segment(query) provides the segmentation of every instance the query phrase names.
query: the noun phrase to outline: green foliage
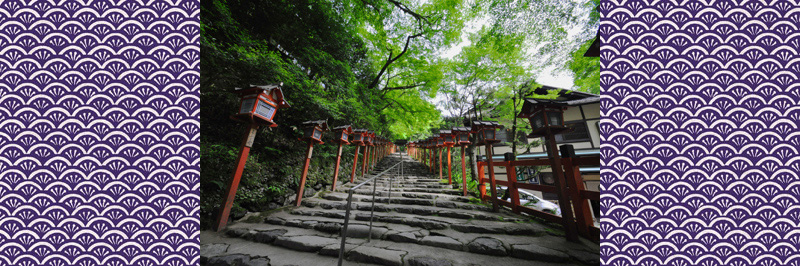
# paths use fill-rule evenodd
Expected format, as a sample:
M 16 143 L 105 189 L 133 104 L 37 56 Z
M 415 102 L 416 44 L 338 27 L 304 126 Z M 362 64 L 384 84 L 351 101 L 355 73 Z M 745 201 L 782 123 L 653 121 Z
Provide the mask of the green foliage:
M 583 55 L 589 47 L 594 39 L 589 39 L 577 50 L 573 51 L 571 58 L 567 63 L 568 67 L 572 71 L 574 78 L 574 86 L 576 90 L 597 94 L 600 94 L 600 83 L 599 79 L 601 70 L 599 57 L 584 57 Z

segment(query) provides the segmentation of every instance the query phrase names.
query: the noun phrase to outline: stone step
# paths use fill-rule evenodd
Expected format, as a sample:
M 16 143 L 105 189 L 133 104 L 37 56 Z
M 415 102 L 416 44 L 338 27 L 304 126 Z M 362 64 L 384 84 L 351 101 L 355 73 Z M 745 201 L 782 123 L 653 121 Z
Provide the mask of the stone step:
M 435 216 L 469 220 L 471 219 L 487 221 L 510 222 L 525 222 L 525 219 L 513 217 L 505 212 L 501 214 L 461 210 L 455 210 L 443 208 L 415 206 L 395 205 L 389 205 L 376 203 L 374 207 L 374 212 L 379 213 L 391 213 L 428 216 Z M 333 218 L 344 218 L 344 211 L 347 205 L 341 202 L 327 201 L 313 201 L 309 200 L 302 203 L 306 208 L 292 210 L 290 213 L 301 215 L 318 216 Z M 368 212 L 373 209 L 372 203 L 353 203 L 351 206 L 351 214 L 357 214 L 361 211 Z
M 579 252 L 590 252 L 561 246 L 551 247 L 537 246 L 533 248 L 520 244 L 504 243 L 499 240 L 476 237 L 472 240 L 457 240 L 444 236 L 422 235 L 418 236 L 411 232 L 394 232 L 392 236 L 415 238 L 417 242 L 398 242 L 376 239 L 368 242 L 364 239 L 348 239 L 345 248 L 345 259 L 348 265 L 517 265 L 530 265 L 534 261 L 541 266 L 564 265 L 582 265 L 573 254 L 583 255 Z M 234 228 L 226 232 L 226 236 L 210 231 L 201 231 L 201 265 L 336 265 L 341 243 L 337 234 L 321 234 L 302 229 L 269 225 L 255 228 Z M 271 231 L 284 232 L 272 238 L 264 238 L 259 236 Z M 455 249 L 460 245 L 461 250 Z M 265 262 L 271 264 L 257 264 Z
M 392 187 L 415 188 L 453 188 L 453 185 L 438 183 L 419 183 L 412 181 L 404 181 L 399 179 L 395 179 L 391 184 Z M 386 181 L 379 181 L 374 183 L 379 187 L 389 187 L 390 182 Z M 342 186 L 349 188 L 361 183 L 356 182 L 354 183 L 348 183 Z M 371 187 L 374 182 L 369 182 L 361 186 L 364 187 Z
M 553 237 L 517 237 L 505 241 L 490 236 L 462 234 L 450 236 L 427 231 L 391 230 L 385 227 L 373 226 L 371 233 L 375 238 L 368 242 L 355 237 L 365 238 L 370 234 L 368 224 L 355 222 L 348 225 L 348 242 L 345 247 L 346 260 L 384 265 L 403 265 L 402 256 L 397 256 L 400 260 L 384 260 L 364 259 L 363 256 L 375 256 L 383 253 L 378 247 L 393 247 L 392 250 L 414 255 L 423 249 L 432 249 L 442 252 L 446 250 L 460 252 L 446 258 L 455 258 L 463 256 L 483 256 L 496 258 L 509 257 L 531 261 L 562 263 L 584 262 L 584 264 L 591 264 L 593 260 L 587 259 L 594 250 Z M 308 228 L 299 228 L 283 225 L 259 226 L 261 225 L 237 224 L 241 227 L 226 230 L 225 235 L 253 242 L 268 244 L 296 251 L 315 253 L 328 256 L 338 256 L 341 245 L 340 226 L 326 231 L 310 232 Z M 372 247 L 353 257 L 352 251 L 361 246 Z M 549 243 L 543 246 L 531 243 Z M 331 223 L 319 223 L 316 225 L 327 225 Z M 513 265 L 527 265 L 527 263 Z M 399 246 L 404 248 L 394 249 Z
M 376 197 L 399 197 L 419 199 L 432 199 L 447 200 L 466 203 L 470 202 L 470 198 L 459 195 L 448 194 L 438 193 L 414 192 L 398 191 L 392 190 L 391 192 L 387 190 L 385 191 L 375 191 Z M 361 198 L 366 196 L 371 199 L 372 194 L 373 194 L 371 190 L 358 190 L 358 189 L 354 191 L 354 197 L 358 197 Z M 345 190 L 337 190 L 336 192 L 347 194 L 348 192 Z
M 393 192 L 393 197 L 375 197 L 375 203 L 390 203 L 402 205 L 434 206 L 444 208 L 469 210 L 490 211 L 491 207 L 484 205 L 469 203 L 468 198 L 458 196 L 438 195 L 436 199 L 401 197 L 397 197 Z M 347 194 L 338 192 L 328 192 L 321 196 L 324 199 L 335 201 L 347 201 Z M 353 194 L 353 202 L 372 202 L 372 196 Z M 465 202 L 457 202 L 449 199 L 463 200 Z M 442 200 L 438 200 L 438 197 L 447 197 Z
M 543 226 L 537 223 L 502 223 L 487 221 L 431 216 L 422 216 L 400 213 L 375 213 L 372 217 L 373 223 L 385 227 L 393 225 L 403 225 L 409 228 L 432 230 L 444 230 L 448 229 L 463 233 L 473 233 L 499 235 L 540 236 L 552 233 Z M 265 223 L 319 230 L 323 231 L 331 227 L 342 226 L 344 219 L 344 212 L 307 211 L 300 208 L 287 213 L 273 214 L 265 219 Z M 352 221 L 362 221 L 369 222 L 370 218 L 369 212 L 355 212 L 351 211 Z M 319 215 L 329 215 L 329 217 L 323 216 L 312 216 L 312 214 Z
M 462 191 L 441 189 L 442 190 L 432 189 L 401 188 L 393 188 L 389 190 L 387 186 L 386 188 L 376 187 L 375 190 L 375 195 L 381 196 L 388 197 L 391 190 L 392 195 L 394 196 L 402 194 L 413 195 L 409 193 L 424 194 L 447 195 L 454 196 L 458 196 L 462 194 Z M 353 191 L 354 194 L 367 195 L 372 195 L 374 190 L 370 187 L 371 188 L 359 188 Z M 337 188 L 336 192 L 346 193 L 349 189 L 339 187 L 341 188 Z M 416 196 L 407 196 L 413 198 L 432 198 L 434 197 Z

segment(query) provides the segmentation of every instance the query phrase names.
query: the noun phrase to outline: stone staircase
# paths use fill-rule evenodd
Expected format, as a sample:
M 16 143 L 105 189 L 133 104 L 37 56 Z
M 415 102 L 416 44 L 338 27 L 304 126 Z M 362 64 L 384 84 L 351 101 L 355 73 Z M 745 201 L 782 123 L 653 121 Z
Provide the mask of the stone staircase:
M 374 182 L 363 185 L 354 191 L 345 249 L 345 265 L 588 265 L 599 265 L 599 246 L 590 242 L 572 243 L 565 240 L 561 229 L 539 223 L 528 217 L 505 210 L 496 213 L 473 197 L 461 197 L 461 191 L 428 175 L 427 167 L 403 155 L 405 177 L 395 177 L 389 190 L 389 180 L 380 178 Z M 232 224 L 224 232 L 201 231 L 201 265 L 337 265 L 340 246 L 340 235 L 347 203 L 347 190 L 400 161 L 400 153 L 385 157 L 368 176 L 356 179 L 355 184 L 339 184 L 336 191 L 324 191 L 303 200 L 303 207 L 288 207 L 268 212 L 250 215 Z M 371 242 L 366 240 L 370 233 L 368 226 L 373 198 L 373 185 L 376 191 Z

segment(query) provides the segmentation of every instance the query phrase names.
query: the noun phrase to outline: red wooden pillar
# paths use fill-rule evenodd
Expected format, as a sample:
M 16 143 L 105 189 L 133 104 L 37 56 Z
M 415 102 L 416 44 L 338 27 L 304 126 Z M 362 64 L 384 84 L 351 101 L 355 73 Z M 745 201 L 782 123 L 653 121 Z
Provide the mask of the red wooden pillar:
M 467 191 L 467 183 L 466 179 L 467 179 L 465 163 L 465 147 L 467 146 L 462 146 L 461 148 L 461 152 L 462 172 L 462 180 L 463 192 L 463 196 L 467 196 L 468 192 Z
M 478 187 L 480 195 L 481 200 L 485 202 L 487 200 L 486 195 L 486 187 L 484 177 L 484 169 L 485 163 L 483 162 L 478 162 L 477 165 L 477 173 L 479 184 L 478 182 Z
M 442 159 L 443 151 L 440 147 L 438 150 L 438 158 L 439 176 L 441 180 L 443 177 L 443 164 Z
M 447 148 L 447 152 L 448 178 L 448 184 L 452 184 L 452 177 L 451 152 L 451 148 L 449 145 Z
M 356 176 L 358 158 L 359 154 L 360 146 L 356 146 L 356 149 L 354 157 L 353 166 L 352 165 L 351 181 L 349 182 L 353 183 L 354 182 L 355 174 Z
M 434 161 L 433 163 L 434 157 L 434 148 L 430 148 L 429 155 L 429 164 L 430 172 L 433 173 Z
M 309 141 L 307 152 L 305 160 L 304 166 L 301 177 L 301 180 L 298 188 L 296 200 L 296 206 L 300 206 L 302 200 L 304 188 L 306 181 L 309 166 L 311 157 L 313 152 L 313 142 Z
M 507 189 L 509 190 L 512 206 L 512 210 L 516 213 L 520 213 L 519 207 L 520 203 L 519 194 L 517 184 L 516 170 L 513 162 L 506 162 L 507 177 L 509 185 Z
M 338 146 L 337 160 L 336 161 L 334 176 L 332 186 L 331 191 L 334 191 L 336 186 L 336 183 L 338 178 L 340 163 L 341 158 L 342 154 L 342 143 L 340 142 Z
M 494 169 L 493 161 L 492 144 L 488 143 L 487 142 L 486 147 L 487 163 L 489 171 L 490 180 L 490 184 L 492 208 L 493 213 L 499 210 L 497 199 L 496 183 Z
M 547 152 L 550 159 L 555 183 L 559 206 L 562 213 L 562 224 L 566 232 L 566 236 L 569 241 L 576 242 L 578 241 L 577 228 L 574 218 L 571 206 L 569 202 L 569 192 L 566 185 L 565 178 L 562 166 L 562 161 L 559 155 L 558 148 L 556 144 L 554 135 L 548 126 L 545 138 L 547 148 Z
M 243 140 L 240 149 L 239 156 L 237 160 L 237 166 L 228 184 L 228 188 L 222 202 L 218 216 L 213 228 L 215 231 L 219 231 L 226 226 L 235 197 L 246 162 L 249 155 L 249 151 L 252 145 L 259 126 L 252 123 L 245 132 Z
M 362 177 L 366 174 L 367 170 L 368 157 L 369 151 L 370 150 L 368 145 L 365 145 L 364 153 L 363 158 L 362 172 L 361 175 Z
M 593 226 L 593 217 L 587 199 L 580 196 L 580 191 L 585 190 L 585 186 L 581 176 L 579 166 L 574 164 L 573 160 L 575 157 L 573 147 L 565 147 L 566 145 L 562 145 L 561 151 L 564 156 L 563 160 L 567 185 L 570 189 L 569 190 L 573 209 L 575 210 L 576 220 L 578 224 L 577 229 L 579 234 L 590 239 L 595 238 L 589 234 L 589 228 Z

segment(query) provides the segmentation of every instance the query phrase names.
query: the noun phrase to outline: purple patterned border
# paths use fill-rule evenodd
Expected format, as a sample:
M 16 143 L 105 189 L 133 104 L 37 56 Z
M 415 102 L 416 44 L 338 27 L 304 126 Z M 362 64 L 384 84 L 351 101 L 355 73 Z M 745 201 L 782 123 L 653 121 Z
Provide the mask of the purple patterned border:
M 602 121 L 602 202 L 603 210 L 601 256 L 605 265 L 799 265 L 800 241 L 800 188 L 800 129 L 800 93 L 798 79 L 800 72 L 800 8 L 797 2 L 787 1 L 758 2 L 754 1 L 688 1 L 679 3 L 670 1 L 606 1 L 599 6 L 602 14 L 600 33 L 604 44 L 601 50 L 603 100 L 601 114 L 607 118 Z
M 145 4 L 131 1 L 114 2 L 108 1 L 67 1 L 56 5 L 42 1 L 1 1 L 0 7 L 0 265 L 196 265 L 199 248 L 198 196 L 199 160 L 199 1 L 156 1 Z

